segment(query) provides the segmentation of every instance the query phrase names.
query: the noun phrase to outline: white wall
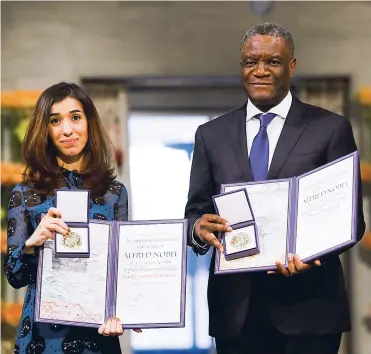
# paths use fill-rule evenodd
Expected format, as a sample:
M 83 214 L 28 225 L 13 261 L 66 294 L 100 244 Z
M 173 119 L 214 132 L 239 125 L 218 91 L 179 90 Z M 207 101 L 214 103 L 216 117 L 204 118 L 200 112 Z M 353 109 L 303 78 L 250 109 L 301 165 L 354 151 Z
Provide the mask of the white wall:
M 2 2 L 2 89 L 41 89 L 60 80 L 78 80 L 82 76 L 112 76 L 141 75 L 234 74 L 238 73 L 238 62 L 239 42 L 246 30 L 254 24 L 264 21 L 275 21 L 289 27 L 296 42 L 299 73 L 320 74 L 351 74 L 354 78 L 355 87 L 371 83 L 371 71 L 368 66 L 371 55 L 371 4 L 366 2 L 276 2 L 271 13 L 266 16 L 252 15 L 249 2 L 161 2 L 157 1 L 141 2 L 87 2 L 19 2 Z

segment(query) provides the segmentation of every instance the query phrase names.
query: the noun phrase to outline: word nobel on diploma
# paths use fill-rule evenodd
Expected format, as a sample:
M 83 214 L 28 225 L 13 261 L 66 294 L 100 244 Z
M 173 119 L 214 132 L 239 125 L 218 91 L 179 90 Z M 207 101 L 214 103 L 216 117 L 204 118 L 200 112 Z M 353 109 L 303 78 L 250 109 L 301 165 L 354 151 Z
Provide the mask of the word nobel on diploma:
M 222 217 L 232 215 L 238 217 L 234 221 L 237 226 L 232 232 L 221 235 L 224 243 L 229 247 L 227 255 L 222 254 L 217 250 L 215 261 L 215 274 L 221 274 L 238 272 L 276 270 L 275 262 L 279 261 L 286 266 L 288 253 L 296 254 L 305 262 L 310 262 L 321 257 L 346 248 L 356 243 L 359 170 L 359 155 L 357 151 L 298 177 L 284 179 L 222 185 L 220 195 L 216 196 L 219 201 L 218 209 Z M 250 230 L 250 243 L 238 240 L 238 236 L 242 229 Z M 240 250 L 234 247 L 235 243 L 240 245 Z M 253 256 L 246 253 L 251 249 Z M 246 197 L 242 191 L 246 190 Z
M 109 318 L 115 316 L 120 318 L 124 328 L 151 328 L 184 327 L 185 321 L 186 249 L 186 220 L 164 220 L 129 222 L 91 220 L 87 223 L 89 239 L 89 257 L 57 257 L 54 241 L 47 241 L 40 252 L 36 293 L 36 309 L 35 320 L 39 322 L 55 323 L 91 327 L 98 327 Z M 70 243 L 76 243 L 75 237 Z

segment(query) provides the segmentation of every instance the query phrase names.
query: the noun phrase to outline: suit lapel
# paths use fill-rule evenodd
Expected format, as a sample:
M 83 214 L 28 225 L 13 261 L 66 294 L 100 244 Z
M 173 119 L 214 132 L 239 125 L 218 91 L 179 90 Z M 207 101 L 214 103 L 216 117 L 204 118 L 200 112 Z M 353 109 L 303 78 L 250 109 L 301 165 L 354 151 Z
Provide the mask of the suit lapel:
M 253 178 L 250 166 L 247 147 L 246 126 L 246 104 L 236 110 L 230 120 L 235 120 L 229 124 L 228 123 L 229 139 L 230 143 L 233 148 L 234 153 L 239 166 L 242 172 L 243 176 L 246 181 L 250 181 L 254 179 Z
M 284 164 L 287 158 L 299 139 L 304 130 L 309 122 L 309 120 L 304 118 L 305 112 L 304 104 L 297 99 L 293 98 L 292 104 L 285 122 L 279 139 L 274 153 L 268 174 L 267 179 L 276 179 L 279 175 Z

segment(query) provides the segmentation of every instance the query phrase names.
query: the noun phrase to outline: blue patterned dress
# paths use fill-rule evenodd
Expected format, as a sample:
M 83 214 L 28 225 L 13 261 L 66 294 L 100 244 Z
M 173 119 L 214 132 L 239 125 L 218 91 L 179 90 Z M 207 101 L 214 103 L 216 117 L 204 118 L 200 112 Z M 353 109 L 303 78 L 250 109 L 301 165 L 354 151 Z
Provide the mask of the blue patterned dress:
M 38 254 L 30 255 L 23 252 L 24 243 L 34 231 L 41 219 L 41 214 L 46 213 L 53 204 L 54 196 L 39 195 L 31 188 L 21 183 L 14 187 L 8 208 L 8 223 L 7 227 L 8 245 L 5 263 L 5 273 L 10 284 L 15 288 L 28 287 L 25 297 L 22 314 L 18 329 L 14 352 L 15 354 L 70 353 L 108 353 L 112 354 L 121 353 L 118 337 L 108 337 L 98 334 L 97 329 L 44 323 L 34 322 L 36 278 L 37 272 Z M 102 198 L 90 199 L 89 219 L 112 220 L 128 220 L 128 200 L 127 191 L 121 183 L 114 180 Z M 64 170 L 63 175 L 75 189 L 81 185 L 81 177 L 77 172 Z M 63 189 L 70 189 L 69 185 Z

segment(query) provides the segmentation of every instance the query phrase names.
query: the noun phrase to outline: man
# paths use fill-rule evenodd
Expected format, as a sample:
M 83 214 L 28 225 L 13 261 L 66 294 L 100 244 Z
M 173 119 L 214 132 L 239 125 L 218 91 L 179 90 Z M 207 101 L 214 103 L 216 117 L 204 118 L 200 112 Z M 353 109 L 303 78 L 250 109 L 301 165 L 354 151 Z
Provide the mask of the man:
M 211 246 L 224 250 L 216 235 L 230 229 L 228 221 L 216 216 L 211 197 L 219 193 L 221 184 L 293 177 L 304 173 L 357 150 L 349 120 L 324 109 L 303 103 L 290 95 L 290 80 L 295 72 L 294 44 L 291 34 L 282 26 L 274 24 L 260 24 L 249 30 L 243 38 L 240 54 L 241 74 L 248 99 L 247 103 L 199 127 L 196 133 L 188 199 L 185 214 L 189 222 L 189 244 L 197 254 L 205 254 Z M 338 354 L 342 332 L 350 331 L 350 316 L 342 269 L 338 253 L 309 264 L 303 264 L 297 256 L 290 255 L 287 269 L 277 262 L 277 271 L 270 275 L 265 272 L 222 275 L 214 275 L 215 248 L 213 252 L 208 287 L 209 321 L 209 333 L 216 339 L 217 354 Z M 365 228 L 362 207 L 362 196 L 359 190 L 358 221 L 358 240 L 362 238 Z M 253 143 L 259 139 L 267 148 L 258 147 Z M 271 118 L 264 123 L 264 116 Z

